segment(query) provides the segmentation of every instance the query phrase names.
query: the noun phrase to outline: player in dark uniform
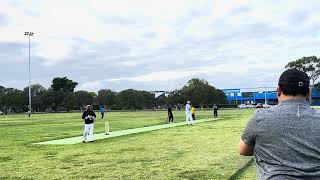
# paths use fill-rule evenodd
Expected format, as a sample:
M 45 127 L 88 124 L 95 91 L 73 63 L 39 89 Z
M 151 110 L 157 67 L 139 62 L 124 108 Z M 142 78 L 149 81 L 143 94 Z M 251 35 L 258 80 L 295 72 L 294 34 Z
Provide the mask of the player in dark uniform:
M 171 106 L 170 104 L 168 107 L 168 122 L 170 123 L 174 123 L 173 119 L 174 121 L 174 119 Z
M 86 106 L 86 110 L 82 115 L 82 119 L 83 119 L 85 123 L 84 126 L 83 139 L 83 143 L 85 143 L 88 138 L 89 143 L 90 142 L 94 142 L 94 134 L 93 136 L 94 128 L 94 119 L 96 118 L 96 114 L 91 110 L 91 106 L 89 105 Z
M 218 109 L 219 109 L 218 105 L 215 104 L 213 107 L 214 115 L 215 118 L 219 117 L 218 116 Z

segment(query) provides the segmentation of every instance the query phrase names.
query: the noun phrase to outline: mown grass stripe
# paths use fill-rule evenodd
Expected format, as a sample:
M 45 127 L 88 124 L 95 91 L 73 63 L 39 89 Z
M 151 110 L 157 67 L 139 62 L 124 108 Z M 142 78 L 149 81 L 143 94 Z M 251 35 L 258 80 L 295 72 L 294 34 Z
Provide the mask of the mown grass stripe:
M 180 126 L 186 125 L 186 123 L 184 122 L 178 122 L 180 123 L 168 124 L 158 125 L 154 126 L 150 126 L 146 127 L 138 128 L 123 130 L 112 132 L 109 133 L 109 135 L 105 135 L 105 133 L 101 133 L 97 134 L 94 135 L 96 141 L 97 140 L 111 138 L 116 137 L 133 134 L 151 131 Z M 78 137 L 74 137 L 62 139 L 47 141 L 35 143 L 32 144 L 37 144 L 48 145 L 53 144 L 57 145 L 70 144 L 75 144 L 82 143 L 82 136 L 76 136 Z M 208 118 L 210 119 L 206 119 L 196 120 L 196 123 L 201 123 L 209 121 L 218 120 L 219 118 L 213 119 L 215 118 Z

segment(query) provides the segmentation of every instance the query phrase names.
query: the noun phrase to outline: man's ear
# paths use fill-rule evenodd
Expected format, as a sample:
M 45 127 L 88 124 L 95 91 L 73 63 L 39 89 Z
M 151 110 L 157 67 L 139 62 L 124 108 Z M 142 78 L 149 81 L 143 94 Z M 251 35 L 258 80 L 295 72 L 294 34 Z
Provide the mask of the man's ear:
M 281 94 L 281 90 L 279 85 L 277 88 L 277 96 L 280 96 Z

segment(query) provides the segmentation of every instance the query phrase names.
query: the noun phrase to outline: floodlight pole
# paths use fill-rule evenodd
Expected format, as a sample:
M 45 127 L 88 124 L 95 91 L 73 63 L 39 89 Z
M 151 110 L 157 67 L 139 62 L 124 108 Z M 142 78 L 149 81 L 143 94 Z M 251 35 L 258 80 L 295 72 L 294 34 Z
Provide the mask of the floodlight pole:
M 29 78 L 29 106 L 28 117 L 32 116 L 31 115 L 32 110 L 31 105 L 31 74 L 30 76 L 31 72 L 31 67 L 30 63 L 31 65 L 30 58 L 31 60 L 30 55 L 30 36 L 33 36 L 33 32 L 25 32 L 25 35 L 27 35 L 29 39 L 28 38 L 29 42 L 29 59 L 28 63 L 29 62 L 28 66 Z
M 265 88 L 265 105 L 267 105 L 267 92 Z

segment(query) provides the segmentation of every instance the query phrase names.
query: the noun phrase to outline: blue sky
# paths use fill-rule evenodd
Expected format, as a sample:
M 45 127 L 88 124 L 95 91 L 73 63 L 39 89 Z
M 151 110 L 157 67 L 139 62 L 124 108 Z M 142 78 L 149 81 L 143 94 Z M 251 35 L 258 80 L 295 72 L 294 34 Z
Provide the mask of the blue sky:
M 41 84 L 48 88 L 53 78 L 59 76 L 65 76 L 79 83 L 77 90 L 97 91 L 104 88 L 108 88 L 118 91 L 130 88 L 149 90 L 172 90 L 180 88 L 191 78 L 196 77 L 206 79 L 212 85 L 218 88 L 250 87 L 269 86 L 275 87 L 279 76 L 288 62 L 306 56 L 315 55 L 320 57 L 320 1 L 285 0 L 280 2 L 271 0 L 267 1 L 232 0 L 228 1 L 182 0 L 138 0 L 78 1 L 74 0 L 36 1 L 1 0 L 0 5 L 0 64 L 2 68 L 0 72 L 0 85 L 7 87 L 13 87 L 21 89 L 27 86 L 28 80 L 28 41 L 24 31 L 32 31 L 36 35 L 31 38 L 32 58 L 32 82 Z

